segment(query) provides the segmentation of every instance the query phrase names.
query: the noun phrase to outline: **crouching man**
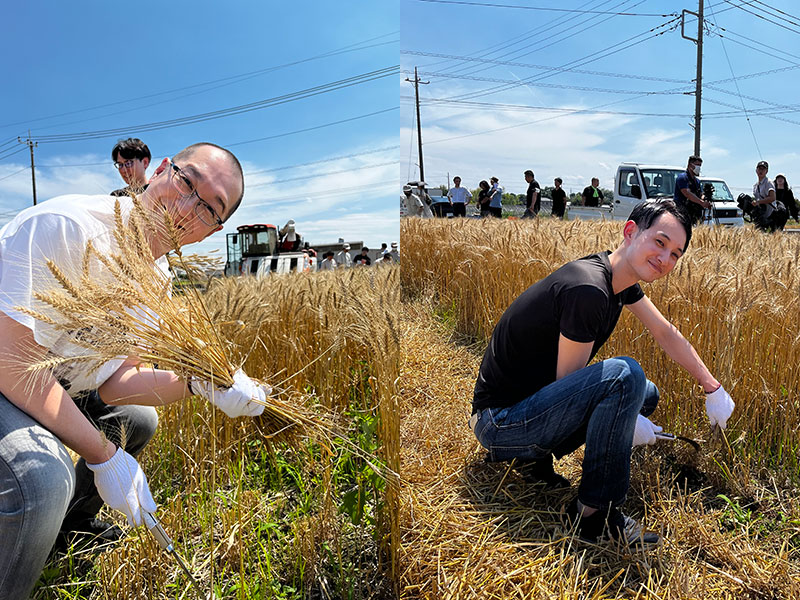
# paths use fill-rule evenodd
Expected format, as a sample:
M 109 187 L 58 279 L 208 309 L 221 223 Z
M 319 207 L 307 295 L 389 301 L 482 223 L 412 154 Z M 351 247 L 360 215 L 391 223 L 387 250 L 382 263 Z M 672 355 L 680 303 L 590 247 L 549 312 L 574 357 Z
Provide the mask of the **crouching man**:
M 568 521 L 584 540 L 595 542 L 608 536 L 631 545 L 660 543 L 658 534 L 644 532 L 637 522 L 620 512 L 629 487 L 631 446 L 654 443 L 661 429 L 646 418 L 655 410 L 660 393 L 635 360 L 625 356 L 588 364 L 612 333 L 624 306 L 644 325 L 666 353 L 696 379 L 706 392 L 706 410 L 712 426 L 725 427 L 735 404 L 684 337 L 644 294 L 638 282 L 651 282 L 670 273 L 691 240 L 691 219 L 670 200 L 639 203 L 623 227 L 623 240 L 616 250 L 591 255 L 567 264 L 527 289 L 513 302 L 498 321 L 482 361 L 474 392 L 471 426 L 479 442 L 489 451 L 489 461 L 523 461 L 527 478 L 552 487 L 567 487 L 570 482 L 553 471 L 553 457 L 562 457 L 586 444 L 578 493 L 566 510 Z
M 202 395 L 231 417 L 259 415 L 263 410 L 263 402 L 271 391 L 238 371 L 233 387 L 215 391 L 208 382 L 193 379 L 190 386 L 171 371 L 140 367 L 136 357 L 111 361 L 95 371 L 76 361 L 53 368 L 30 385 L 25 356 L 39 355 L 74 356 L 83 352 L 61 331 L 16 309 L 41 309 L 35 298 L 35 284 L 48 275 L 47 260 L 52 259 L 64 273 L 80 273 L 84 251 L 89 240 L 100 253 L 114 252 L 114 212 L 116 197 L 64 195 L 23 211 L 0 231 L 0 356 L 4 362 L 0 379 L 0 600 L 27 599 L 60 532 L 82 532 L 115 539 L 122 532 L 94 518 L 104 503 L 124 514 L 132 527 L 143 524 L 143 513 L 157 510 L 145 476 L 135 457 L 153 436 L 158 421 L 154 407 L 181 400 L 191 393 Z M 205 143 L 191 146 L 159 165 L 141 196 L 143 206 L 160 220 L 165 209 L 174 217 L 181 245 L 200 241 L 219 230 L 240 204 L 244 190 L 242 168 L 233 154 L 217 146 Z M 149 232 L 147 240 L 153 256 L 140 258 L 157 268 L 166 266 L 165 254 L 173 248 L 166 232 Z M 131 213 L 133 200 L 125 196 L 118 198 L 124 216 Z M 74 467 L 66 446 L 82 457 Z

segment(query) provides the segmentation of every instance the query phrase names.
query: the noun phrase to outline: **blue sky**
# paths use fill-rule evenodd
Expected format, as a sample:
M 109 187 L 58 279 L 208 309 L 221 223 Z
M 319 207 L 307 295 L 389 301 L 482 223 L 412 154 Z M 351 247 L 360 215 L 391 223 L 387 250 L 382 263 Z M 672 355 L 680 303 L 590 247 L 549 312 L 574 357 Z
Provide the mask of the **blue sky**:
M 15 140 L 30 130 L 34 140 L 41 140 L 35 151 L 37 195 L 40 202 L 65 193 L 102 194 L 125 185 L 111 163 L 110 151 L 118 138 L 132 136 L 145 140 L 154 155 L 148 177 L 160 160 L 197 141 L 210 141 L 229 148 L 238 156 L 245 170 L 246 191 L 242 206 L 222 231 L 190 249 L 200 253 L 224 247 L 225 234 L 246 223 L 282 224 L 293 217 L 300 233 L 313 244 L 336 241 L 340 237 L 376 245 L 398 239 L 399 227 L 397 215 L 398 101 L 395 83 L 399 44 L 399 12 L 397 2 L 274 2 L 69 3 L 49 1 L 10 4 L 4 9 L 5 26 L 1 40 L 3 92 L 0 96 L 0 225 L 32 202 L 29 151 Z M 149 131 L 138 126 L 249 104 L 373 72 L 374 79 L 311 97 L 207 121 Z M 42 137 L 131 127 L 128 132 L 66 142 L 47 141 Z
M 696 44 L 682 38 L 677 16 L 683 7 L 696 12 L 699 4 L 636 0 L 549 1 L 491 0 L 401 0 L 401 31 L 412 32 L 401 40 L 400 164 L 401 178 L 417 177 L 413 87 L 404 81 L 419 66 L 420 78 L 431 83 L 420 86 L 425 174 L 428 184 L 439 185 L 458 173 L 468 187 L 475 188 L 479 180 L 497 175 L 508 192 L 525 192 L 524 169 L 533 169 L 540 184 L 551 185 L 554 177 L 561 176 L 566 189 L 579 192 L 596 175 L 610 189 L 619 162 L 628 161 L 684 166 L 694 147 L 693 121 Z M 791 185 L 800 182 L 800 17 L 800 6 L 787 0 L 705 0 L 704 75 L 701 151 L 704 176 L 723 177 L 736 194 L 750 190 L 756 179 L 754 166 L 762 158 L 770 163 L 769 177 L 783 171 Z M 696 38 L 697 20 L 689 16 L 686 34 Z

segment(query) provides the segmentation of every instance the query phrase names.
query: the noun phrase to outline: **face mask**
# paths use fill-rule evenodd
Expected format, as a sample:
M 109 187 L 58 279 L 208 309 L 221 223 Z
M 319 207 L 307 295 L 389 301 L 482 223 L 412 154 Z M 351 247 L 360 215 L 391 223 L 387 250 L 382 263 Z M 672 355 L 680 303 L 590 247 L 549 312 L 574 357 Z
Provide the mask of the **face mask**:
M 699 165 L 692 165 L 692 169 L 694 174 L 697 176 L 699 176 L 701 171 L 701 166 Z

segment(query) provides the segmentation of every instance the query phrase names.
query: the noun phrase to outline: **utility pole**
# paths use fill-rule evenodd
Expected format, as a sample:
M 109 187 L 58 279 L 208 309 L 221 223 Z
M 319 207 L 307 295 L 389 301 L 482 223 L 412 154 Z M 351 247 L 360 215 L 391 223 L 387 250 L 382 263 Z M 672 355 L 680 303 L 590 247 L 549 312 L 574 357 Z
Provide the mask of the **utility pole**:
M 38 142 L 33 142 L 29 130 L 27 140 L 22 140 L 19 136 L 17 142 L 27 144 L 30 150 L 31 169 L 32 181 L 33 203 L 34 207 L 37 203 L 36 188 L 35 173 L 34 158 L 34 154 L 33 147 L 38 146 Z
M 407 78 L 404 80 L 414 84 L 415 89 L 416 107 L 416 112 L 418 135 L 418 154 L 419 158 L 420 180 L 425 182 L 424 173 L 421 127 L 420 114 L 419 89 L 419 83 L 428 84 L 431 82 L 423 82 L 418 78 L 417 71 L 417 67 L 415 67 L 415 75 L 413 81 Z
M 703 37 L 704 13 L 704 0 L 698 0 L 698 12 L 696 13 L 683 9 L 682 14 L 681 33 L 683 38 L 695 42 L 697 46 L 696 71 L 695 107 L 694 128 L 694 156 L 700 156 L 701 118 L 702 88 L 702 59 Z M 697 37 L 696 39 L 686 36 L 684 32 L 685 20 L 686 13 L 696 16 L 698 22 Z

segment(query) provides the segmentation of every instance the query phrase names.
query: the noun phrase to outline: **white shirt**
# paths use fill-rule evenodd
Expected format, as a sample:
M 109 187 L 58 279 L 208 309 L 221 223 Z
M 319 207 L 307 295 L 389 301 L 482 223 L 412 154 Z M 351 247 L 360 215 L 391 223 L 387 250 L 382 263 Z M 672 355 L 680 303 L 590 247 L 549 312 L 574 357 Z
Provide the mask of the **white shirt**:
M 448 198 L 454 203 L 465 203 L 472 198 L 471 192 L 464 187 L 460 186 L 451 188 L 448 193 Z
M 352 267 L 352 259 L 349 253 L 349 250 L 342 250 L 335 255 L 335 261 L 339 267 L 348 268 Z
M 126 221 L 132 208 L 132 200 L 128 197 L 67 195 L 58 197 L 22 211 L 0 230 L 0 310 L 19 323 L 31 330 L 35 341 L 55 355 L 61 357 L 73 357 L 91 354 L 91 350 L 75 344 L 72 339 L 80 331 L 67 332 L 16 309 L 22 307 L 59 321 L 59 314 L 46 303 L 35 298 L 36 292 L 45 293 L 63 288 L 53 276 L 47 265 L 47 260 L 52 260 L 70 281 L 76 284 L 80 281 L 86 244 L 90 239 L 96 251 L 106 257 L 119 252 L 113 235 L 115 202 L 119 201 L 123 217 Z M 70 393 L 97 388 L 117 370 L 123 361 L 123 357 L 106 363 L 93 372 L 90 364 L 71 362 L 54 369 L 53 374 L 58 378 L 68 381 Z M 113 275 L 94 257 L 89 268 L 93 283 L 99 285 L 113 280 Z M 135 310 L 139 319 L 158 320 L 157 316 L 143 308 Z M 168 272 L 168 260 L 164 256 L 154 263 L 163 274 Z

